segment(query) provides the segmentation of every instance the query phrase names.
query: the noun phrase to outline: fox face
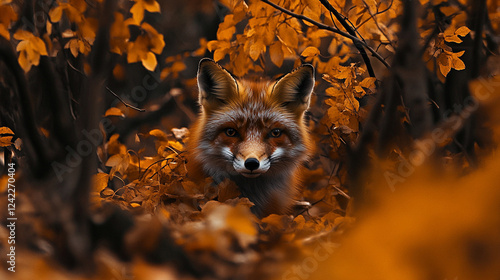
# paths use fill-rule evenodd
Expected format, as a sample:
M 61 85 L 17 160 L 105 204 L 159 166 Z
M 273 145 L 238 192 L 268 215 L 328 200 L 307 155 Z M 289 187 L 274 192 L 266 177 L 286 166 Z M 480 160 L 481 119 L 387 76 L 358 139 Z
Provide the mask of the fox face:
M 290 188 L 295 189 L 295 176 L 297 169 L 308 156 L 310 151 L 309 133 L 304 123 L 304 114 L 309 105 L 314 83 L 314 68 L 310 65 L 303 65 L 276 81 L 251 81 L 237 78 L 210 59 L 204 59 L 200 62 L 198 72 L 199 102 L 201 106 L 200 117 L 193 128 L 190 143 L 194 160 L 203 172 L 218 182 L 228 178 L 236 183 L 244 196 L 248 196 L 256 205 L 265 204 L 265 196 L 272 196 L 272 193 L 280 192 L 285 197 L 293 196 Z

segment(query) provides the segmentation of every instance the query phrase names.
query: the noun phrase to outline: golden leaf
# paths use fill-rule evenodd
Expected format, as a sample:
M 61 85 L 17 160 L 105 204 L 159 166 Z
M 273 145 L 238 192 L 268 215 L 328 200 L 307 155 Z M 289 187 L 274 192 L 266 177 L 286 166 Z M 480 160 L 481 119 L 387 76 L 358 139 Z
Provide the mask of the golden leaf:
M 18 60 L 20 65 L 26 73 L 30 70 L 32 65 L 39 65 L 40 55 L 48 55 L 47 51 L 46 46 L 43 40 L 35 36 L 30 32 L 22 30 L 18 30 L 14 35 L 14 38 L 21 41 L 17 44 L 16 50 L 20 52 Z
M 249 52 L 249 56 L 255 61 L 259 58 L 260 54 L 266 51 L 266 47 L 264 43 L 260 40 L 257 40 L 257 41 L 250 45 Z
M 113 167 L 121 163 L 123 159 L 121 154 L 117 154 L 112 156 L 106 161 L 105 165 L 109 167 Z
M 0 134 L 10 134 L 14 135 L 14 132 L 8 127 L 0 127 Z
M 1 36 L 7 39 L 8 40 L 10 40 L 10 34 L 8 30 L 4 25 L 0 24 L 0 36 Z
M 125 116 L 122 111 L 119 108 L 113 107 L 111 108 L 110 108 L 106 111 L 104 115 L 105 117 L 110 116 L 114 116 L 125 117 Z
M 156 29 L 147 23 L 143 23 L 141 26 L 147 33 L 149 41 L 149 45 L 150 51 L 160 55 L 165 45 L 164 38 L 163 34 L 158 33 Z
M 316 47 L 310 46 L 309 45 L 301 54 L 301 56 L 306 57 L 312 57 L 317 56 L 321 53 L 320 52 Z
M 453 57 L 452 60 L 452 68 L 456 70 L 463 70 L 465 69 L 465 65 L 463 61 L 459 58 L 457 57 Z
M 140 1 L 138 2 L 137 2 L 131 7 L 130 12 L 132 14 L 133 24 L 138 25 L 138 27 L 141 23 L 144 17 L 144 8 L 141 3 Z
M 144 9 L 148 11 L 149 12 L 160 12 L 160 7 L 159 3 L 154 0 L 144 0 L 142 2 Z
M 18 30 L 14 35 L 14 39 L 22 41 L 27 40 L 33 36 L 34 36 L 31 32 L 23 30 Z
M 200 47 L 196 50 L 192 52 L 192 55 L 195 56 L 203 56 L 205 54 L 207 47 L 207 42 L 206 38 L 201 38 L 200 37 L 199 42 Z
M 3 136 L 5 137 L 0 137 L 0 147 L 7 147 L 13 144 L 11 141 L 13 137 L 14 136 Z
M 155 54 L 151 52 L 148 52 L 145 57 L 141 59 L 143 65 L 146 69 L 150 71 L 154 71 L 157 65 L 157 60 Z
M 444 53 L 440 53 L 437 59 L 441 74 L 442 73 L 445 78 L 450 71 L 451 69 L 450 57 Z
M 278 41 L 276 42 L 270 46 L 269 52 L 271 60 L 277 67 L 281 67 L 283 63 L 284 59 L 284 54 L 282 48 L 282 44 Z
M 463 37 L 470 33 L 471 30 L 467 27 L 465 26 L 463 26 L 459 28 L 455 31 L 455 34 Z
M 165 132 L 159 129 L 154 129 L 150 131 L 149 134 L 156 137 L 161 141 L 165 141 L 167 140 L 167 136 Z
M 213 51 L 218 47 L 219 43 L 219 41 L 217 40 L 211 40 L 211 41 L 207 43 L 207 48 L 209 51 Z
M 78 56 L 79 50 L 78 40 L 76 39 L 70 39 L 72 40 L 68 41 L 64 47 L 64 48 L 69 49 L 70 49 L 70 51 L 75 58 Z
M 175 72 L 180 72 L 186 69 L 186 66 L 184 62 L 180 61 L 175 61 L 177 62 L 174 62 L 171 68 L 172 71 Z
M 217 39 L 222 41 L 227 40 L 231 40 L 232 37 L 236 30 L 237 29 L 233 26 L 223 29 L 222 30 L 220 26 L 219 29 L 217 32 Z
M 169 146 L 174 149 L 178 151 L 182 151 L 183 149 L 183 145 L 180 143 L 176 141 L 168 141 Z
M 312 10 L 310 5 L 309 7 L 305 7 L 303 12 L 304 16 L 305 16 L 315 21 L 320 22 L 321 22 L 320 18 L 321 14 L 321 11 L 319 12 Z M 313 26 L 315 25 L 309 22 L 305 21 L 304 22 L 305 24 L 309 26 Z M 312 6 L 313 7 L 318 7 L 321 5 L 316 4 Z
M 49 11 L 49 16 L 52 22 L 55 23 L 59 22 L 61 20 L 63 11 L 63 7 L 62 6 L 58 6 L 56 7 L 55 7 Z
M 0 24 L 4 25 L 7 29 L 11 22 L 15 21 L 19 18 L 17 14 L 11 5 L 9 5 L 10 1 L 6 3 L 0 4 Z
M 329 108 L 327 112 L 329 118 L 331 122 L 335 122 L 339 120 L 341 112 L 339 110 L 336 106 L 333 106 Z
M 227 227 L 236 233 L 236 235 L 242 247 L 245 248 L 257 240 L 257 230 L 252 213 L 250 212 L 249 208 L 241 205 L 236 205 L 238 206 L 232 208 L 227 212 L 226 221 Z
M 130 38 L 130 32 L 128 27 L 124 20 L 122 13 L 115 12 L 115 20 L 111 26 L 111 28 L 109 32 L 110 36 L 111 51 L 118 54 L 121 54 L 125 52 L 127 48 L 127 42 Z
M 289 47 L 293 48 L 297 48 L 298 44 L 298 36 L 296 30 L 286 24 L 281 24 L 278 28 L 278 37 L 283 44 Z
M 445 41 L 450 42 L 456 43 L 460 43 L 463 41 L 456 35 L 449 35 L 451 36 L 446 36 L 444 37 Z
M 363 80 L 363 81 L 359 83 L 360 86 L 366 88 L 372 88 L 374 86 L 376 79 L 375 77 L 368 77 L 364 79 Z
M 456 52 L 458 53 L 453 53 L 453 56 L 456 57 L 460 57 L 465 53 L 465 49 L 464 51 Z
M 219 61 L 223 59 L 227 53 L 228 51 L 228 49 L 217 49 L 216 51 L 215 49 L 214 55 L 214 59 L 215 61 Z
M 94 175 L 93 174 L 92 182 L 93 180 L 92 186 L 93 184 L 93 190 L 96 192 L 100 192 L 107 187 L 109 179 L 109 175 L 105 173 L 98 173 Z

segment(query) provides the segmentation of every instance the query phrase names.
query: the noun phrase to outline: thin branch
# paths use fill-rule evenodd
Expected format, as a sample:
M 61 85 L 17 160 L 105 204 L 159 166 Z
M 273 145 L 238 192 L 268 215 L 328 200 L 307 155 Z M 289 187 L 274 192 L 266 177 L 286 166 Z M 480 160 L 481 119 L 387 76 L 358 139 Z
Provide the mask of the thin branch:
M 375 74 L 369 58 L 363 46 L 364 41 L 358 39 L 357 35 L 357 31 L 352 25 L 347 22 L 346 18 L 341 15 L 327 0 L 319 0 L 325 8 L 332 12 L 337 19 L 342 25 L 349 34 L 359 40 L 356 40 L 352 40 L 355 46 L 358 50 L 361 55 L 364 62 L 367 68 L 368 72 L 371 77 L 375 77 Z
M 391 41 L 390 40 L 388 35 L 383 31 L 375 17 L 378 14 L 373 14 L 370 10 L 368 5 L 365 0 L 362 0 L 366 7 L 368 12 L 376 25 L 379 30 L 387 39 L 390 45 L 394 47 Z
M 391 2 L 388 6 L 387 8 L 382 11 L 377 11 L 375 14 L 376 15 L 384 13 L 389 10 L 392 6 L 394 1 L 392 0 L 391 1 Z M 378 6 L 377 9 L 378 10 Z
M 106 90 L 112 94 L 116 98 L 125 106 L 128 108 L 130 108 L 140 112 L 145 112 L 146 110 L 134 106 L 127 103 L 112 90 L 107 86 L 105 86 Z M 67 64 L 75 71 L 82 75 L 83 77 L 88 78 L 83 72 L 75 67 L 68 61 L 67 60 Z
M 358 38 L 347 33 L 324 24 L 313 20 L 307 17 L 300 14 L 297 14 L 286 9 L 276 4 L 275 4 L 268 0 L 260 0 L 267 4 L 284 13 L 292 16 L 299 19 L 306 21 L 316 26 L 321 29 L 327 30 L 332 32 L 343 36 L 352 40 L 356 45 L 356 43 L 360 44 L 368 50 L 370 51 L 370 53 L 388 68 L 390 68 L 390 66 L 380 54 L 379 54 L 372 48 Z

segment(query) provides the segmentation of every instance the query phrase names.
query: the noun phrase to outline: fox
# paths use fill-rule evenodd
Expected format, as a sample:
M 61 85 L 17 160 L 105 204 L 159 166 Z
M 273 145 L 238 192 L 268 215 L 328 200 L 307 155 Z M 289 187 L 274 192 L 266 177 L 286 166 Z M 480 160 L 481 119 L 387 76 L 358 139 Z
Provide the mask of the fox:
M 305 121 L 305 112 L 308 110 L 315 82 L 315 68 L 309 64 L 304 64 L 273 82 L 269 79 L 251 80 L 237 77 L 211 59 L 205 58 L 199 62 L 197 80 L 199 92 L 198 101 L 201 108 L 199 115 L 190 130 L 190 135 L 187 142 L 188 158 L 188 176 L 211 177 L 216 184 L 228 179 L 235 183 L 243 197 L 247 198 L 254 204 L 251 209 L 256 216 L 263 217 L 273 214 L 289 214 L 300 193 L 300 176 L 303 164 L 310 156 L 312 151 L 311 136 Z

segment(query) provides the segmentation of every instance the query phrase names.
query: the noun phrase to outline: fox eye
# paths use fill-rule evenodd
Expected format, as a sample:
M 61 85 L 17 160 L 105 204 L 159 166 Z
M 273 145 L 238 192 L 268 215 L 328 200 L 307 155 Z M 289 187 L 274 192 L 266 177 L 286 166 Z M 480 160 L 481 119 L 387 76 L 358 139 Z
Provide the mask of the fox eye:
M 277 128 L 276 128 L 272 130 L 271 129 L 270 135 L 271 137 L 276 138 L 280 137 L 282 133 L 282 130 Z
M 225 130 L 225 134 L 229 137 L 236 137 L 237 135 L 237 131 L 233 128 L 228 128 Z

